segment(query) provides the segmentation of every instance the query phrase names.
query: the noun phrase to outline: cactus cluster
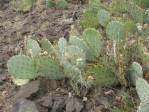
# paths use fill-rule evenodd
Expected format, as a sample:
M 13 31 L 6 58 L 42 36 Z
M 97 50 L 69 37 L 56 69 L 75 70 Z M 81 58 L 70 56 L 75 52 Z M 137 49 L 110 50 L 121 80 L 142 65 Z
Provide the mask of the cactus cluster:
M 33 59 L 28 56 L 22 55 L 16 55 L 18 56 L 13 56 L 8 62 L 8 71 L 10 72 L 13 77 L 20 79 L 32 79 L 36 78 L 36 73 L 37 71 L 35 66 L 33 65 L 35 64 Z
M 82 81 L 82 76 L 84 69 L 86 65 L 86 60 L 93 61 L 94 61 L 99 57 L 102 45 L 101 39 L 101 35 L 94 29 L 87 29 L 83 32 L 82 39 L 79 38 L 74 36 L 70 38 L 70 41 L 68 41 L 64 38 L 60 38 L 57 44 L 58 45 L 52 45 L 47 39 L 43 39 L 39 41 L 39 44 L 37 41 L 30 38 L 27 38 L 25 47 L 26 47 L 26 55 L 17 55 L 11 58 L 8 62 L 8 70 L 9 72 L 14 78 L 19 79 L 34 79 L 39 76 L 46 77 L 52 79 L 59 79 L 63 78 L 65 74 L 70 77 L 76 77 L 72 79 L 76 79 L 79 81 L 80 77 Z
M 32 53 L 31 54 L 25 53 L 28 55 L 17 55 L 10 58 L 7 64 L 8 68 L 8 72 L 11 74 L 14 81 L 15 82 L 18 80 L 24 81 L 24 80 L 28 82 L 27 80 L 29 80 L 37 78 L 39 76 L 47 77 L 51 79 L 61 79 L 63 77 L 62 74 L 62 69 L 58 63 L 52 58 L 47 54 L 42 53 L 42 49 L 44 51 L 47 47 L 51 45 L 49 41 L 48 40 L 44 40 L 44 44 L 45 43 L 49 45 L 42 46 L 40 49 L 38 42 L 32 39 L 28 38 L 26 42 L 26 52 Z M 20 83 L 15 83 L 17 84 L 19 84 Z M 42 41 L 43 43 L 43 40 Z

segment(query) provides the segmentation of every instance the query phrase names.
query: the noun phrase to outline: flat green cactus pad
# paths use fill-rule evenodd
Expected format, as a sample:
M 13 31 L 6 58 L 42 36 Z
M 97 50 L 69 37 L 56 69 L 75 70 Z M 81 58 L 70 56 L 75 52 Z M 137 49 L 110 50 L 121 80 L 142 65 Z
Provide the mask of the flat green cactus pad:
M 15 9 L 15 10 L 19 11 L 23 11 L 24 12 L 29 11 L 32 7 L 35 1 L 36 0 L 13 0 L 12 3 L 12 4 Z
M 66 0 L 57 0 L 56 5 L 56 7 L 62 9 L 66 9 L 68 6 L 68 4 Z
M 46 4 L 48 8 L 51 8 L 56 6 L 56 2 L 55 4 L 54 0 L 46 0 Z
M 102 43 L 101 38 L 102 38 L 99 32 L 92 28 L 90 28 L 86 29 L 83 33 L 82 38 L 83 36 L 83 40 L 88 48 L 87 47 L 86 52 L 87 60 L 91 61 L 95 61 L 96 59 L 100 54 L 102 46 Z
M 142 102 L 146 101 L 147 98 L 149 98 L 149 85 L 147 81 L 146 80 L 142 78 L 138 78 L 136 81 L 136 89 L 139 97 L 141 101 Z
M 86 52 L 87 47 L 85 43 L 82 38 L 77 37 L 75 36 L 71 36 L 69 39 L 69 44 L 72 45 L 77 46 L 82 49 L 83 49 L 84 52 Z
M 65 52 L 64 56 L 68 62 L 69 61 L 72 65 L 79 67 L 77 68 L 84 68 L 86 60 L 85 52 L 80 48 L 76 46 L 71 45 L 65 48 Z
M 89 75 L 94 77 L 94 79 L 95 85 L 103 87 L 104 86 L 111 86 L 116 80 L 114 73 L 110 71 L 110 70 L 105 68 L 105 67 L 98 65 L 95 65 L 87 67 L 87 69 L 86 73 Z
M 53 47 L 53 46 L 49 40 L 47 39 L 43 39 L 40 41 L 41 47 L 41 49 L 48 52 L 48 53 L 52 53 L 54 48 Z
M 105 26 L 107 25 L 110 19 L 110 13 L 104 9 L 101 9 L 99 10 L 97 15 L 98 19 L 100 25 Z
M 86 10 L 86 11 L 83 16 L 81 20 L 80 19 L 80 24 L 83 29 L 90 28 L 97 28 L 99 24 L 98 21 L 97 14 L 95 13 L 91 10 Z
M 60 66 L 57 62 L 50 57 L 46 56 L 39 56 L 41 57 L 37 57 L 36 60 L 36 61 L 38 72 L 39 75 L 47 78 L 52 79 L 58 80 L 62 78 L 63 78 L 62 68 Z
M 30 57 L 23 55 L 15 55 L 17 56 L 12 56 L 14 57 L 10 58 L 7 64 L 8 68 L 8 72 L 15 78 L 20 79 L 33 79 L 37 77 L 36 73 L 36 69 L 35 68 L 34 62 Z
M 138 108 L 137 112 L 148 112 L 149 110 L 149 97 L 145 100 L 147 101 L 141 102 L 141 103 L 139 107 Z
M 27 38 L 26 47 L 28 52 L 30 53 L 31 51 L 31 55 L 34 57 L 38 55 L 39 55 L 39 54 L 41 51 L 41 49 L 37 41 L 30 38 Z
M 119 42 L 120 41 L 125 39 L 126 35 L 126 33 L 123 23 L 122 23 L 118 21 L 111 21 L 107 26 L 106 30 L 107 36 L 110 40 L 114 40 Z
M 138 77 L 143 78 L 143 72 L 142 68 L 140 64 L 136 62 L 133 62 L 131 66 L 129 71 L 130 73 L 130 79 L 132 84 L 135 85 L 136 85 L 136 81 Z

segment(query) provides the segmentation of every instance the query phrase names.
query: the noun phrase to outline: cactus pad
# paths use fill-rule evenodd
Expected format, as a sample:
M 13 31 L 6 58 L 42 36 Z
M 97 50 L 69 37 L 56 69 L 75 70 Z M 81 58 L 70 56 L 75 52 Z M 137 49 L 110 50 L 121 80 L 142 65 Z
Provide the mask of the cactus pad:
M 107 26 L 106 30 L 107 36 L 110 40 L 114 40 L 119 42 L 120 41 L 125 39 L 126 35 L 125 29 L 123 23 L 122 23 L 118 21 L 111 21 Z
M 133 85 L 136 85 L 136 81 L 138 77 L 142 78 L 143 76 L 143 72 L 142 68 L 140 64 L 136 62 L 133 62 L 131 66 L 129 71 L 130 73 L 130 80 Z
M 86 54 L 87 60 L 91 61 L 95 61 L 95 60 L 100 54 L 102 46 L 102 43 L 101 38 L 102 38 L 99 32 L 92 28 L 88 28 L 90 29 L 86 29 L 83 33 L 82 38 L 83 36 L 83 40 L 88 48 L 86 50 Z
M 39 76 L 42 76 L 50 79 L 54 79 L 57 80 L 63 78 L 62 69 L 60 66 L 55 60 L 51 59 L 51 57 L 45 56 L 41 56 L 37 58 L 36 61 L 38 72 Z
M 101 65 L 91 65 L 93 66 L 89 66 L 85 69 L 87 69 L 86 74 L 88 74 L 88 75 L 93 77 L 94 79 L 94 81 L 95 85 L 103 87 L 104 86 L 111 86 L 116 80 L 114 73 L 110 71 L 112 70 L 108 69 L 107 69 Z
M 145 100 L 147 101 L 141 102 L 141 103 L 138 108 L 137 112 L 148 112 L 149 110 L 149 97 Z
M 48 8 L 56 7 L 54 6 L 56 5 L 54 1 L 55 0 L 46 0 L 46 4 Z
M 36 71 L 35 67 L 34 62 L 30 57 L 22 55 L 15 55 L 17 56 L 12 56 L 14 57 L 10 58 L 7 64 L 8 68 L 8 72 L 15 78 L 20 79 L 33 79 L 37 77 L 36 72 Z
M 82 41 L 84 40 L 75 36 L 71 36 L 69 39 L 69 44 L 72 45 L 77 46 L 82 49 L 83 49 L 84 52 L 86 52 L 87 47 L 84 41 Z
M 104 9 L 100 9 L 97 15 L 100 26 L 101 25 L 105 27 L 108 23 L 110 19 L 110 13 Z
M 91 10 L 87 10 L 84 14 L 81 20 L 80 19 L 80 24 L 83 29 L 90 28 L 97 28 L 99 24 L 98 21 L 97 14 L 96 14 Z
M 85 64 L 86 59 L 84 51 L 80 48 L 76 46 L 71 45 L 71 46 L 66 47 L 65 50 L 64 56 L 68 62 L 69 61 L 72 65 L 79 67 L 77 68 L 83 68 L 84 67 L 86 63 Z
M 53 47 L 53 46 L 49 40 L 47 39 L 42 39 L 40 42 L 41 46 L 41 50 L 42 48 L 43 50 L 49 52 L 47 53 L 52 53 L 54 48 Z
M 56 7 L 62 9 L 66 9 L 68 6 L 68 4 L 66 0 L 57 0 L 56 3 Z
M 41 51 L 41 49 L 37 41 L 34 40 L 30 38 L 27 38 L 26 42 L 27 40 L 26 44 L 27 50 L 29 53 L 31 52 L 31 55 L 34 57 L 38 55 L 39 55 L 39 54 Z M 30 51 L 30 50 L 31 50 L 32 51 Z
M 136 89 L 139 97 L 141 101 L 142 102 L 146 101 L 147 98 L 149 98 L 149 85 L 147 81 L 142 78 L 138 78 L 136 81 Z

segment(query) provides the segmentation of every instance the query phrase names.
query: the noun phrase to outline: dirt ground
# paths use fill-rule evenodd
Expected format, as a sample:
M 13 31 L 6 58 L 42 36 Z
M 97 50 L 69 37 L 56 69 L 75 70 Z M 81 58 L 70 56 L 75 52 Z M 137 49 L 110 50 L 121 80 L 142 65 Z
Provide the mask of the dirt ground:
M 9 3 L 11 0 L 0 0 L 0 112 L 28 112 L 17 108 L 23 108 L 30 107 L 34 108 L 32 112 L 112 112 L 112 108 L 125 106 L 125 102 L 123 102 L 123 96 L 127 93 L 126 89 L 120 87 L 102 88 L 94 88 L 86 89 L 82 87 L 80 96 L 75 95 L 71 88 L 67 79 L 60 81 L 47 80 L 43 79 L 39 79 L 38 81 L 34 81 L 25 86 L 21 87 L 17 87 L 12 83 L 11 79 L 8 74 L 6 64 L 9 58 L 20 51 L 25 36 L 30 36 L 39 38 L 46 37 L 51 41 L 56 40 L 61 37 L 68 37 L 71 25 L 76 23 L 78 18 L 82 15 L 83 10 L 85 6 L 80 3 L 82 2 L 76 1 L 71 1 L 67 10 L 47 9 L 44 4 L 41 4 L 37 7 L 36 5 L 30 12 L 24 13 L 20 13 L 13 10 Z M 128 96 L 129 100 L 133 101 L 131 95 L 137 95 L 132 94 Z M 132 110 L 127 112 L 133 112 Z M 114 112 L 120 112 L 119 110 Z

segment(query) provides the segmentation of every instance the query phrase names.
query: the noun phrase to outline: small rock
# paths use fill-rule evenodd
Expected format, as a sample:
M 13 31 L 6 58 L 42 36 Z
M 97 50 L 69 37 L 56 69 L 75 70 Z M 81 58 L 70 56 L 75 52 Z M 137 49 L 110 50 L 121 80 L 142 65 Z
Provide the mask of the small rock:
M 45 96 L 38 100 L 40 101 L 37 102 L 41 103 L 39 104 L 45 107 L 52 107 L 53 103 L 52 94 L 49 94 Z
M 81 111 L 83 108 L 84 107 L 82 103 L 76 98 L 72 98 L 74 97 L 70 98 L 69 98 L 66 103 L 66 112 L 81 112 Z
M 39 112 L 36 107 L 35 103 L 29 100 L 27 100 L 23 98 L 23 99 L 18 100 L 14 106 L 13 107 L 13 111 L 11 112 Z
M 26 98 L 30 97 L 33 93 L 36 93 L 39 89 L 39 85 L 40 83 L 37 79 L 36 81 L 32 81 L 32 82 L 22 86 L 21 87 L 15 96 L 14 96 L 16 100 L 22 98 Z

